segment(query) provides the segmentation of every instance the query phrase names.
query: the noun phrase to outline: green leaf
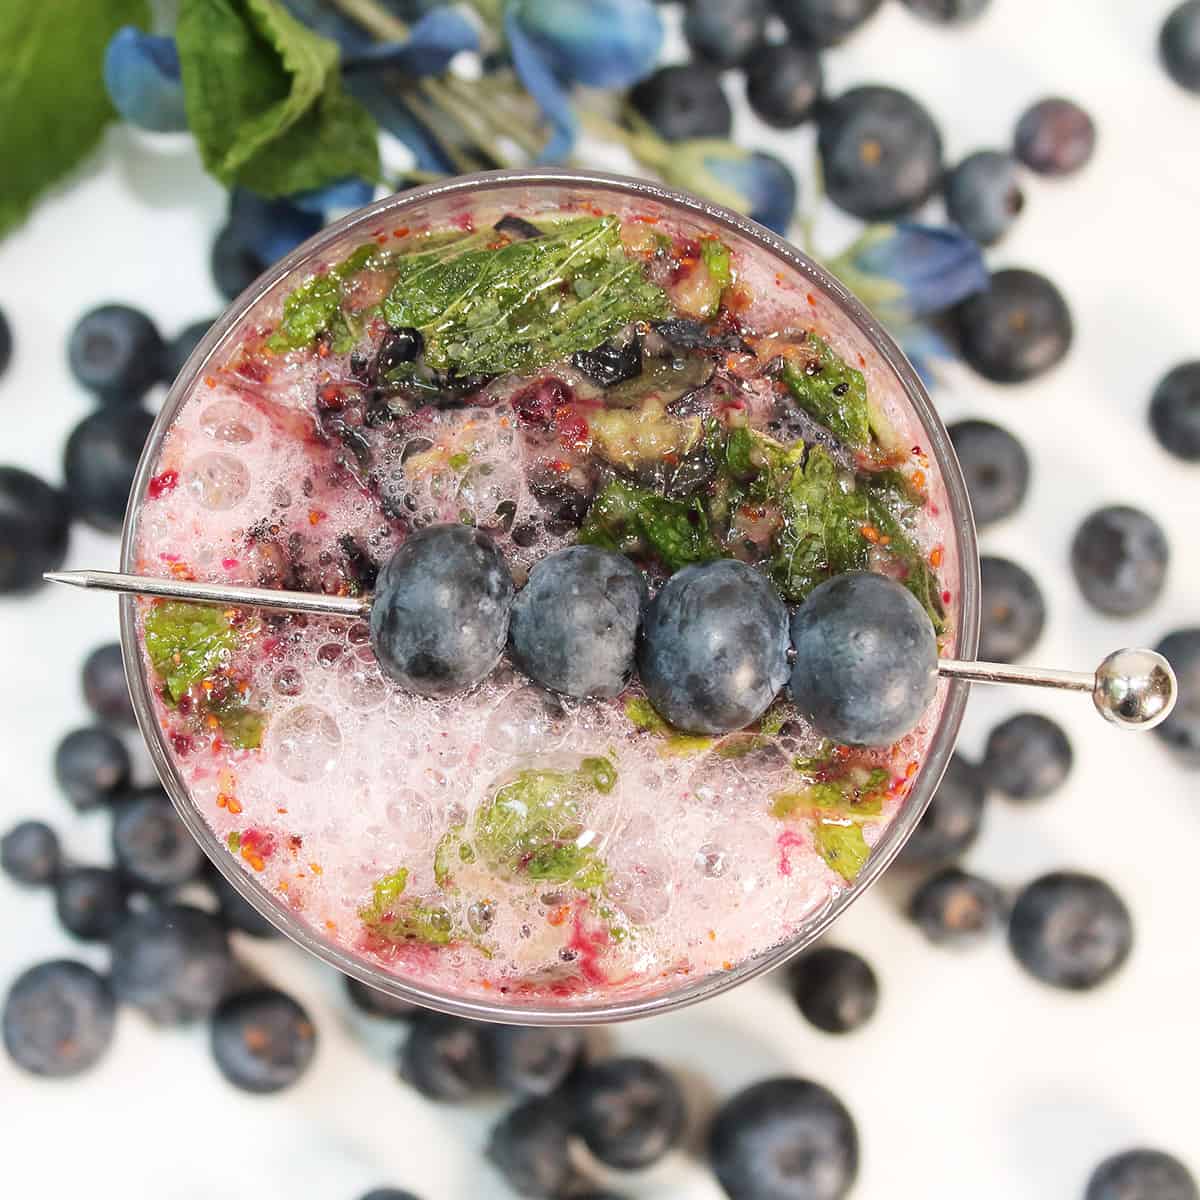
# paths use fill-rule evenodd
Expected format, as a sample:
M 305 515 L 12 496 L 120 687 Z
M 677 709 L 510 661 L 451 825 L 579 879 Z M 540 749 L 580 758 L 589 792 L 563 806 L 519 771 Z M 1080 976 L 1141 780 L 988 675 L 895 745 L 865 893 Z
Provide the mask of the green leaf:
M 409 872 L 407 868 L 400 868 L 395 871 L 382 877 L 373 884 L 372 895 L 372 907 L 381 911 L 391 906 L 405 892 Z
M 828 866 L 839 874 L 848 882 L 853 882 L 867 861 L 870 851 L 865 841 L 861 826 L 855 823 L 820 819 L 814 822 L 814 841 L 816 848 Z
M 396 942 L 415 941 L 431 945 L 448 945 L 455 937 L 453 923 L 448 912 L 444 908 L 428 905 L 418 900 L 404 898 L 409 874 L 408 869 L 403 867 L 382 877 L 373 884 L 371 903 L 359 909 L 359 917 L 370 932 L 388 941 Z
M 268 348 L 276 353 L 310 346 L 317 336 L 324 333 L 330 333 L 334 352 L 343 353 L 350 349 L 356 337 L 343 306 L 346 283 L 361 270 L 373 265 L 377 249 L 372 243 L 360 247 L 343 262 L 326 273 L 307 280 L 286 297 L 278 327 L 268 342 Z
M 438 841 L 434 855 L 434 877 L 436 885 L 444 890 L 454 890 L 453 873 L 456 865 L 474 863 L 476 856 L 471 845 L 462 838 L 463 825 L 459 824 L 451 827 Z
M 945 611 L 941 585 L 934 570 L 925 555 L 904 527 L 893 508 L 888 505 L 889 494 L 886 490 L 872 489 L 869 485 L 866 493 L 870 521 L 881 534 L 887 537 L 886 552 L 902 567 L 902 583 L 916 598 L 929 616 L 936 634 L 941 635 L 946 629 Z
M 164 682 L 172 702 L 177 702 L 188 690 L 228 663 L 236 644 L 236 636 L 223 609 L 180 601 L 166 601 L 150 607 L 143 620 L 146 647 L 155 671 Z
M 850 367 L 819 337 L 809 333 L 802 348 L 803 359 L 786 361 L 781 377 L 798 404 L 840 439 L 855 448 L 863 447 L 869 442 L 871 434 L 866 385 L 862 372 Z
M 705 751 L 713 746 L 713 738 L 686 734 L 678 731 L 661 717 L 646 698 L 633 697 L 626 701 L 624 712 L 628 718 L 636 727 L 665 739 L 660 753 L 667 756 L 683 756 Z
M 224 741 L 237 749 L 257 749 L 261 747 L 265 718 L 262 713 L 241 704 L 227 704 L 215 710 Z
M 702 260 L 710 275 L 721 291 L 733 284 L 733 279 L 730 249 L 716 238 L 706 238 L 701 241 L 701 254 Z
M 74 167 L 98 144 L 105 125 L 115 117 L 102 78 L 103 53 L 112 35 L 123 25 L 150 26 L 148 0 L 56 0 L 52 3 L 36 3 L 31 0 L 12 0 L 0 6 L 0 165 L 0 237 L 25 219 L 37 197 Z

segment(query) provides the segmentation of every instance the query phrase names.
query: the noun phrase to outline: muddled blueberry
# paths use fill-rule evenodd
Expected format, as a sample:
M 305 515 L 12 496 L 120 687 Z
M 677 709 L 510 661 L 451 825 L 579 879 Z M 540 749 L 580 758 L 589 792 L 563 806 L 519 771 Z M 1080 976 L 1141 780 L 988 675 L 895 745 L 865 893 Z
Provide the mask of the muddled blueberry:
M 988 738 L 982 770 L 985 787 L 999 791 L 1012 800 L 1027 801 L 1045 798 L 1064 784 L 1073 764 L 1073 752 L 1069 739 L 1057 723 L 1038 713 L 1026 712 L 1014 715 L 995 727 Z
M 863 25 L 881 6 L 883 0 L 772 0 L 775 11 L 783 21 L 792 37 L 801 43 L 821 47 L 831 46 L 843 40 Z
M 126 305 L 112 304 L 89 310 L 75 325 L 68 340 L 67 355 L 71 371 L 81 385 L 105 403 L 136 405 L 163 375 L 164 342 L 154 323 L 145 313 Z
M 1174 631 L 1165 636 L 1155 648 L 1169 660 L 1176 674 L 1178 689 L 1176 706 L 1170 716 L 1153 730 L 1186 766 L 1200 767 L 1200 627 L 1191 627 Z
M 409 690 L 425 696 L 447 696 L 475 685 L 493 669 L 505 646 L 514 591 L 511 574 L 501 552 L 485 533 L 460 525 L 434 525 L 409 537 L 380 571 L 370 618 L 371 642 L 383 672 Z
M 0 310 L 0 378 L 5 372 L 12 358 L 13 342 L 11 328 L 3 310 Z
M 52 828 L 42 821 L 26 820 L 18 823 L 0 838 L 0 868 L 15 882 L 29 886 L 41 886 L 53 883 L 60 869 L 62 858 L 58 836 Z
M 641 336 L 631 328 L 592 349 L 576 352 L 572 357 L 572 364 L 598 386 L 607 388 L 640 375 L 643 369 Z
M 1076 532 L 1071 549 L 1071 565 L 1077 583 L 1085 599 L 1100 612 L 1115 616 L 1130 616 L 1144 611 L 1158 599 L 1165 584 L 1170 549 L 1162 528 L 1151 515 L 1131 506 L 1117 505 L 1101 508 L 1087 517 Z
M 903 848 L 898 861 L 911 866 L 929 866 L 944 863 L 961 855 L 974 843 L 982 825 L 986 794 L 979 768 L 956 752 L 951 758 L 928 806 Z
M 686 1111 L 682 1091 L 676 1078 L 656 1063 L 643 1057 L 608 1058 L 581 1070 L 573 1086 L 574 1110 L 574 1129 L 601 1163 L 623 1170 L 641 1169 L 656 1162 L 680 1141 L 684 1130 Z
M 1074 331 L 1070 311 L 1060 291 L 1048 278 L 1031 270 L 1012 268 L 992 273 L 988 289 L 967 298 L 954 312 L 961 352 L 966 362 L 986 379 L 999 383 L 1019 383 L 1034 379 L 1059 364 L 1071 347 Z
M 971 418 L 948 426 L 948 431 L 964 476 L 976 525 L 983 528 L 1013 514 L 1022 505 L 1028 488 L 1030 473 L 1029 458 L 1022 443 L 1008 431 L 988 421 Z
M 989 7 L 991 0 L 902 0 L 915 15 L 942 24 L 958 24 L 973 20 L 979 16 Z
M 1167 373 L 1156 386 L 1151 402 L 1149 416 L 1152 431 L 1162 447 L 1176 457 L 1189 462 L 1200 462 L 1200 359 L 1180 364 Z
M 742 728 L 765 713 L 787 678 L 787 611 L 776 590 L 762 574 L 738 561 L 725 560 L 685 567 L 672 576 L 647 608 L 637 660 L 642 683 L 653 707 L 676 728 L 698 733 L 725 733 Z
M 1200 93 L 1200 0 L 1185 0 L 1169 13 L 1161 28 L 1159 38 L 1159 50 L 1164 65 L 1171 78 L 1180 86 L 1187 90 Z
M 228 930 L 241 932 L 253 937 L 263 939 L 276 938 L 282 936 L 275 926 L 254 907 L 220 872 L 213 874 L 211 884 L 217 899 L 219 918 Z
M 828 1033 L 840 1034 L 855 1031 L 871 1019 L 878 1005 L 879 985 L 874 971 L 861 956 L 847 949 L 830 946 L 819 946 L 795 959 L 789 971 L 790 986 L 801 1012 L 816 1027 Z
M 82 689 L 85 702 L 95 717 L 108 724 L 132 728 L 136 722 L 125 673 L 121 646 L 117 641 L 98 646 L 87 656 L 82 669 Z
M 27 591 L 41 584 L 43 572 L 55 570 L 62 566 L 67 551 L 71 511 L 66 495 L 31 473 L 15 466 L 0 466 L 0 595 Z
M 1092 118 L 1076 103 L 1067 99 L 1055 97 L 1038 101 L 1021 116 L 1015 132 L 1014 147 L 1017 158 L 1036 173 L 1048 176 L 1064 176 L 1079 171 L 1091 158 L 1096 144 L 1096 129 Z
M 426 1098 L 439 1101 L 458 1102 L 492 1086 L 495 1078 L 490 1038 L 485 1024 L 432 1012 L 423 1012 L 414 1018 L 409 1035 L 400 1050 L 399 1075 Z
M 1102 1162 L 1090 1176 L 1083 1200 L 1200 1200 L 1200 1191 L 1194 1178 L 1181 1161 L 1166 1152 L 1147 1148 L 1136 1148 L 1113 1155 Z
M 261 988 L 228 997 L 220 1003 L 210 1017 L 210 1045 L 213 1057 L 222 1075 L 238 1089 L 257 1094 L 274 1093 L 295 1084 L 311 1064 L 316 1048 L 316 1029 L 309 1015 L 291 996 L 272 988 Z
M 76 1076 L 98 1063 L 110 1046 L 115 1026 L 116 1005 L 108 982 L 85 964 L 69 960 L 51 960 L 29 968 L 14 980 L 5 999 L 2 1025 L 5 1048 L 15 1065 L 31 1074 L 49 1077 Z
M 951 866 L 935 874 L 918 887 L 910 900 L 909 915 L 929 940 L 938 945 L 964 947 L 979 942 L 998 926 L 1003 910 L 1003 898 L 998 888 L 987 880 Z
M 380 379 L 385 379 L 393 372 L 404 365 L 414 362 L 423 350 L 423 337 L 418 329 L 411 327 L 401 327 L 388 330 L 377 349 L 374 362 L 374 375 Z
M 1045 603 L 1041 591 L 1033 577 L 1022 567 L 1009 559 L 997 556 L 983 555 L 980 559 L 982 594 L 981 626 L 978 653 L 979 658 L 984 661 L 1013 662 L 1030 651 L 1040 638 L 1046 619 Z
M 548 1096 L 563 1083 L 582 1056 L 584 1045 L 582 1033 L 578 1028 L 562 1027 L 536 1027 L 500 1025 L 492 1029 L 492 1046 L 497 1082 L 500 1087 L 520 1095 L 533 1096 Z
M 1024 207 L 1024 196 L 1019 183 L 1016 160 L 1008 153 L 984 150 L 973 153 L 956 165 L 947 176 L 943 187 L 948 217 L 969 236 L 982 245 L 991 246 L 1004 236 Z
M 538 238 L 543 236 L 543 231 L 531 222 L 514 214 L 505 214 L 493 227 L 496 232 L 504 234 L 515 240 L 529 240 Z
M 66 493 L 76 516 L 103 532 L 116 533 L 122 526 L 138 462 L 154 421 L 151 414 L 140 406 L 103 408 L 84 418 L 70 433 L 64 452 L 64 474 Z
M 942 142 L 940 133 L 929 112 L 912 97 L 894 88 L 873 85 L 853 88 L 827 104 L 818 115 L 818 146 L 828 195 L 836 205 L 852 215 L 871 221 L 891 220 L 911 213 L 930 197 L 942 181 Z
M 355 1008 L 368 1015 L 385 1018 L 406 1020 L 424 1011 L 417 1005 L 370 986 L 350 976 L 344 976 L 347 995 Z
M 718 1181 L 731 1200 L 841 1200 L 849 1194 L 858 1173 L 859 1143 L 855 1122 L 845 1107 L 833 1093 L 815 1082 L 795 1077 L 778 1077 L 761 1081 L 732 1096 L 717 1112 L 708 1136 L 708 1153 Z
M 131 767 L 130 757 L 124 744 L 116 734 L 102 726 L 87 726 L 69 732 L 59 743 L 55 751 L 54 770 L 56 780 L 74 806 L 82 812 L 111 801 L 127 783 Z
M 1023 967 L 1036 978 L 1049 985 L 1070 990 L 1088 990 L 1106 981 L 1124 964 L 1133 946 L 1133 924 L 1127 905 L 1105 881 L 1088 874 L 1064 871 L 1047 874 L 1031 883 L 1019 893 L 1011 912 L 1008 932 L 1010 949 Z
M 694 54 L 721 67 L 733 67 L 743 63 L 762 46 L 769 9 L 767 0 L 687 0 L 683 24 L 683 33 Z
M 791 617 L 791 640 L 797 654 L 792 665 L 790 691 L 794 703 L 820 733 L 846 744 L 881 746 L 892 744 L 914 727 L 934 695 L 937 682 L 937 642 L 930 619 L 914 596 L 900 583 L 873 572 L 849 572 L 818 585 Z
M 162 378 L 169 386 L 178 377 L 191 354 L 213 325 L 215 317 L 190 323 L 166 344 L 163 357 Z
M 117 871 L 104 867 L 66 867 L 58 876 L 55 886 L 55 909 L 59 922 L 67 932 L 82 940 L 108 940 L 126 917 L 128 910 L 128 889 L 125 881 Z
M 206 861 L 198 843 L 192 837 L 161 788 L 153 787 L 140 790 L 115 804 L 112 825 L 112 846 L 116 865 L 135 889 L 154 891 L 181 886 L 193 879 L 200 873 Z
M 746 92 L 748 101 L 755 114 L 767 124 L 776 128 L 793 128 L 812 117 L 823 87 L 823 72 L 819 55 L 810 47 L 791 42 L 760 47 L 746 67 Z
M 486 1157 L 503 1176 L 514 1193 L 519 1196 L 553 1198 L 567 1196 L 578 1176 L 569 1154 L 569 1113 L 559 1098 L 539 1098 L 527 1100 L 513 1108 L 498 1121 L 491 1131 L 485 1153 Z
M 662 137 L 669 141 L 708 137 L 715 138 L 728 137 L 732 129 L 732 110 L 721 86 L 717 69 L 701 64 L 680 64 L 661 67 L 631 89 L 629 97 L 634 109 L 653 126 Z

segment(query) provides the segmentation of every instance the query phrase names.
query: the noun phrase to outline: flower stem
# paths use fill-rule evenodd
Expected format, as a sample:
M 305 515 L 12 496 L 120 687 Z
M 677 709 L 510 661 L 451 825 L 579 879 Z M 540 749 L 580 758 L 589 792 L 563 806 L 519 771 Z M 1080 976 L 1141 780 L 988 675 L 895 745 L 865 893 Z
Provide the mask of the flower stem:
M 496 103 L 500 93 L 494 88 L 486 100 L 480 93 L 481 89 L 469 81 L 448 73 L 439 83 L 454 100 L 464 105 L 467 113 L 476 115 L 495 134 L 507 137 L 532 157 L 537 157 L 543 149 L 544 141 L 526 124 L 498 107 Z
M 406 39 L 410 34 L 409 26 L 375 0 L 332 0 L 333 5 L 378 39 L 384 41 L 400 41 Z

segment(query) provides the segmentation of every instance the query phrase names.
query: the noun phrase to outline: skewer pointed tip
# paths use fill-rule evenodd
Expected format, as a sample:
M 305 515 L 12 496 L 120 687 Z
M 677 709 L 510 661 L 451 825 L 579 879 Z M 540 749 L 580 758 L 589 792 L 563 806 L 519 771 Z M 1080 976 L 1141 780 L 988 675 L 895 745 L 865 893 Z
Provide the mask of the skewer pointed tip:
M 49 571 L 43 573 L 42 579 L 47 582 L 64 584 L 83 587 L 87 586 L 86 572 L 68 571 Z

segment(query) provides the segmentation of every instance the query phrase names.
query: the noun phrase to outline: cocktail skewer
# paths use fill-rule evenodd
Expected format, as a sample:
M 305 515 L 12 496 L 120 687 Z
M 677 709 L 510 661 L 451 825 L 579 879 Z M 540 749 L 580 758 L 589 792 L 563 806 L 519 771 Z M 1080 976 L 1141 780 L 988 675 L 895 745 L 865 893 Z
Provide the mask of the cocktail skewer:
M 1106 656 L 1093 673 L 975 661 L 939 659 L 938 670 L 940 675 L 969 681 L 1050 688 L 1091 693 L 1096 709 L 1106 720 L 1122 728 L 1144 730 L 1153 728 L 1168 717 L 1177 699 L 1177 680 L 1167 659 L 1150 649 L 1122 648 Z M 286 611 L 365 618 L 371 611 L 372 596 L 350 597 L 245 586 L 207 583 L 93 570 L 45 572 L 46 581 L 102 591 Z

